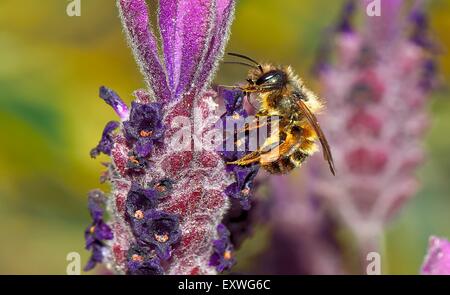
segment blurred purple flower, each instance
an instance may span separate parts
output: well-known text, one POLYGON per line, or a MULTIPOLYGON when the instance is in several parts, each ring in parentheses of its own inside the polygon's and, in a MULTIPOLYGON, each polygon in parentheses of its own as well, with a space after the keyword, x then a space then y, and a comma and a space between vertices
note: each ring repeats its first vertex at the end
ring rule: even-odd
POLYGON ((111 240, 113 236, 111 229, 103 220, 104 211, 103 207, 105 202, 105 197, 103 193, 99 190, 94 190, 89 193, 88 201, 88 205, 91 217, 93 220, 92 224, 86 228, 85 235, 86 249, 92 251, 92 255, 84 269, 86 271, 94 268, 97 263, 101 263, 103 260, 103 248, 105 247, 104 240, 111 240))
POLYGON ((269 215, 267 219, 272 229, 269 248, 261 258, 256 270, 260 274, 291 275, 329 275, 344 274, 342 252, 335 237, 335 227, 333 221, 323 205, 310 192, 306 190, 314 179, 304 177, 300 179, 296 177, 288 176, 271 176, 269 180, 270 186, 270 202, 268 207, 269 215))
POLYGON ((356 9, 357 4, 356 6, 355 0, 350 0, 345 4, 341 14, 340 19, 337 25, 336 26, 335 31, 343 33, 348 33, 352 32, 352 27, 351 20, 352 22, 352 17, 356 9))
POLYGON ((100 97, 114 109, 123 122, 118 132, 112 137, 111 163, 104 179, 109 180, 112 186, 111 196, 108 201, 109 224, 114 234, 114 238, 103 251, 108 265, 117 273, 142 274, 216 274, 216 268, 208 264, 213 251, 213 241, 219 236, 216 230, 230 204, 224 190, 232 183, 222 159, 208 143, 197 139, 196 134, 204 135, 215 128, 215 124, 219 119, 218 106, 214 101, 218 94, 209 88, 229 37, 235 4, 235 0, 168 0, 159 2, 159 7, 150 8, 157 12, 158 24, 156 29, 150 21, 146 2, 142 0, 116 0, 123 26, 130 46, 146 83, 146 90, 136 90, 130 111, 115 92, 105 87, 100 88, 100 97), (184 148, 179 133, 188 127, 190 138, 184 148), (166 261, 161 265, 151 253, 166 261), (138 251, 133 260, 128 254, 132 251, 138 251))
MULTIPOLYGON (((364 29, 338 32, 334 37, 334 46, 337 56, 337 62, 329 65, 320 74, 320 79, 324 88, 323 95, 328 100, 328 113, 321 120, 322 125, 328 135, 339 174, 335 177, 330 177, 326 170, 310 169, 311 176, 315 179, 313 189, 315 194, 332 204, 345 222, 355 234, 361 246, 361 253, 364 260, 367 253, 377 249, 378 239, 385 223, 391 219, 417 191, 418 185, 415 173, 423 158, 423 150, 421 144, 428 121, 426 106, 429 90, 423 87, 423 73, 426 69, 425 62, 432 57, 427 48, 415 41, 418 37, 406 36, 400 32, 408 18, 402 14, 403 1, 399 0, 383 1, 381 17, 367 17, 364 29)), ((364 1, 360 10, 365 11, 364 1)))
POLYGON ((450 242, 444 238, 440 238, 432 236, 429 241, 429 246, 427 256, 426 256, 422 267, 421 274, 426 275, 450 275, 450 242))

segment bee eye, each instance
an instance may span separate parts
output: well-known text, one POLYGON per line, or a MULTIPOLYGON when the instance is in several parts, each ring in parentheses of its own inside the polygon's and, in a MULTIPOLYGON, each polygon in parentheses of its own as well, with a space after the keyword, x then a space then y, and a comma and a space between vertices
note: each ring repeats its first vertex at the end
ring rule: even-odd
POLYGON ((256 82, 257 85, 261 85, 266 83, 271 82, 276 80, 276 74, 272 72, 269 72, 260 77, 256 82))
POLYGON ((269 88, 277 88, 285 84, 286 82, 285 74, 281 71, 277 70, 273 71, 271 71, 266 73, 260 77, 258 79, 255 84, 258 85, 268 85, 272 86, 269 88))

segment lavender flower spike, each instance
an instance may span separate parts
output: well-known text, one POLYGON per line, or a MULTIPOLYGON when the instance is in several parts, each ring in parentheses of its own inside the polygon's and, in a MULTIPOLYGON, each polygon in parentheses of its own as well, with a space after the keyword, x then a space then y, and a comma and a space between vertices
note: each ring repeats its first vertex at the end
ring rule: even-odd
POLYGON ((428 275, 450 275, 450 242, 444 238, 440 238, 432 236, 429 241, 429 247, 428 252, 421 270, 421 274, 428 275))
MULTIPOLYGON (((151 26, 146 0, 116 0, 126 35, 147 85, 147 89, 134 91, 135 99, 128 114, 121 116, 122 122, 112 138, 111 162, 103 178, 111 183, 112 187, 107 208, 110 218, 108 224, 114 236, 102 249, 106 265, 113 271, 120 274, 217 274, 217 267, 208 263, 215 250, 215 241, 220 239, 217 229, 229 207, 229 200, 225 189, 233 182, 221 157, 202 136, 215 128, 215 124, 220 118, 215 101, 217 94, 209 88, 228 39, 235 6, 235 0, 159 0, 159 7, 149 7, 154 11, 158 11, 158 28, 151 26), (180 144, 180 132, 193 125, 195 130, 182 138, 188 138, 187 144, 180 144), (179 122, 186 122, 185 126, 180 126, 179 122)), ((124 105, 113 91, 102 87, 101 97, 117 111, 118 107, 124 105)))

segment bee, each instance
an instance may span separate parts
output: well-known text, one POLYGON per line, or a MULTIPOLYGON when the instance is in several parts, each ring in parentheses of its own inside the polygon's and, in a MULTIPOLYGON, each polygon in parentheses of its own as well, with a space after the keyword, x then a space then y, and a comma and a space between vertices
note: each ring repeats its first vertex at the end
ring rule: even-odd
POLYGON ((312 154, 318 150, 316 142, 318 139, 322 145, 323 155, 329 166, 331 173, 335 176, 335 167, 328 142, 314 114, 321 111, 324 106, 320 99, 304 85, 303 81, 296 75, 290 66, 275 66, 271 64, 261 64, 246 56, 235 53, 228 53, 229 55, 247 60, 253 64, 241 62, 227 62, 231 63, 245 65, 252 68, 248 71, 247 84, 243 86, 233 87, 240 89, 249 101, 251 93, 255 94, 260 103, 255 121, 246 126, 242 132, 261 127, 258 118, 263 116, 278 119, 278 126, 257 150, 250 153, 235 161, 226 163, 243 166, 258 163, 266 170, 273 174, 285 174, 298 167, 312 154))

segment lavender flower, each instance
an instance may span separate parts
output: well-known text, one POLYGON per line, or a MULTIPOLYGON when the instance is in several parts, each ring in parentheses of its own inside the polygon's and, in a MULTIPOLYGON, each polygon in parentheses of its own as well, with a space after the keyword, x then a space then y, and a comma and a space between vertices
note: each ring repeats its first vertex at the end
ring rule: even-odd
POLYGON ((422 267, 421 274, 428 275, 450 275, 450 242, 444 238, 440 238, 432 236, 429 241, 429 248, 422 267))
MULTIPOLYGON (((230 232, 230 241, 236 251, 240 247, 245 240, 254 233, 255 226, 263 223, 268 220, 266 212, 271 203, 257 198, 253 198, 250 201, 250 209, 244 209, 241 202, 237 199, 231 199, 230 208, 225 217, 223 223, 230 232)), ((258 182, 253 185, 259 186, 258 182)))
POLYGON ((251 202, 250 197, 252 193, 253 189, 253 182, 259 170, 259 165, 241 166, 233 165, 232 168, 228 168, 233 172, 235 178, 235 182, 231 184, 227 187, 225 191, 228 196, 235 199, 239 200, 244 210, 249 210, 251 202))
POLYGON ((86 250, 92 250, 92 255, 84 269, 86 271, 94 268, 97 263, 101 263, 103 259, 104 240, 111 240, 113 237, 111 229, 103 220, 105 196, 100 190, 94 190, 89 193, 89 209, 91 217, 93 220, 92 224, 86 228, 85 232, 86 250))
POLYGON ((270 197, 268 209, 269 213, 268 222, 273 229, 270 238, 271 243, 268 251, 264 253, 260 263, 255 271, 262 274, 331 275, 345 274, 342 253, 335 236, 335 222, 330 216, 325 207, 308 189, 310 182, 315 180, 304 177, 297 179, 291 176, 272 176, 268 181, 270 185, 270 197))
POLYGON ((354 0, 350 0, 345 4, 341 14, 340 20, 335 29, 335 31, 342 33, 348 33, 352 32, 352 27, 351 20, 352 22, 352 17, 356 9, 356 4, 354 0))
POLYGON ((126 201, 127 217, 131 220, 135 219, 140 220, 144 218, 144 212, 150 209, 155 208, 158 202, 158 195, 157 191, 151 188, 150 189, 146 189, 142 187, 136 183, 132 183, 131 187, 128 193, 126 201))
POLYGON ((129 120, 123 123, 126 140, 135 144, 135 150, 138 156, 144 158, 148 156, 153 148, 154 142, 161 142, 164 133, 164 129, 162 122, 161 104, 157 103, 140 104, 133 101, 129 120))
POLYGON ((110 155, 111 151, 113 147, 114 141, 112 136, 112 132, 119 127, 119 123, 115 121, 111 121, 106 124, 106 125, 102 134, 102 135, 101 139, 99 143, 95 148, 91 150, 90 154, 92 158, 95 158, 101 153, 108 155, 110 155))
POLYGON ((337 62, 328 66, 319 76, 324 87, 323 96, 328 99, 328 114, 320 121, 329 137, 339 174, 335 177, 329 177, 327 171, 322 172, 311 169, 315 193, 334 206, 342 218, 355 234, 360 244, 363 260, 369 251, 377 250, 378 238, 383 227, 415 193, 418 187, 415 172, 423 157, 421 143, 427 124, 426 106, 428 90, 422 87, 424 65, 430 57, 429 50, 416 41, 418 36, 411 38, 400 33, 400 29, 407 19, 402 13, 403 0, 383 1, 382 17, 367 18, 364 30, 355 29, 338 32, 333 40, 337 54, 337 62))
POLYGON ((218 240, 214 240, 214 250, 213 254, 210 259, 210 265, 215 266, 218 272, 222 272, 230 269, 236 262, 234 255, 234 249, 230 241, 230 233, 225 225, 221 224, 217 227, 217 231, 219 236, 218 240))
MULTIPOLYGON (((240 203, 244 210, 250 210, 251 206, 251 200, 250 198, 254 190, 254 186, 253 182, 259 170, 260 167, 258 163, 246 166, 228 165, 227 169, 233 177, 234 182, 232 183, 226 188, 225 193, 231 198, 239 200, 240 203)), ((244 107, 244 98, 243 94, 240 90, 228 91, 224 90, 222 95, 225 105, 226 111, 221 120, 222 126, 225 130, 229 130, 226 124, 234 124, 234 119, 237 121, 247 118, 248 114, 244 107)), ((237 138, 238 134, 233 134, 228 138, 226 140, 234 143, 233 149, 227 149, 225 142, 221 154, 225 162, 234 162, 248 153, 249 138, 249 134, 244 133, 240 136, 244 138, 237 138), (244 148, 238 148, 237 144, 239 141, 243 141, 244 148)), ((238 131, 233 128, 230 128, 236 132, 238 131)))
POLYGON ((160 260, 157 258, 155 253, 147 250, 138 245, 132 245, 128 251, 127 262, 128 260, 127 267, 127 274, 134 275, 160 275, 164 274, 163 268, 161 267, 160 260))
POLYGON ((179 221, 177 216, 172 214, 154 210, 149 210, 144 213, 143 221, 137 221, 134 226, 134 230, 136 233, 137 240, 150 246, 154 246, 159 258, 167 261, 171 256, 172 246, 178 242, 181 236, 181 233, 179 227, 179 221))
POLYGON ((164 274, 163 269, 159 263, 159 260, 155 259, 143 260, 141 261, 139 257, 135 256, 133 256, 127 265, 128 269, 127 274, 132 275, 162 275, 164 274))
POLYGON ((146 90, 136 90, 130 111, 115 92, 105 87, 100 88, 100 97, 115 110, 122 122, 117 133, 109 137, 112 141, 111 160, 105 177, 111 184, 112 188, 108 201, 109 225, 115 237, 103 247, 105 263, 114 271, 123 274, 216 274, 216 267, 208 264, 214 250, 213 241, 218 238, 217 228, 230 204, 224 190, 233 182, 221 157, 202 137, 214 129, 219 118, 216 102, 217 93, 209 88, 227 42, 234 13, 235 0, 168 0, 159 2, 159 7, 150 7, 157 12, 158 27, 154 28, 149 20, 147 5, 144 0, 116 0, 121 20, 128 40, 146 83, 146 90))

